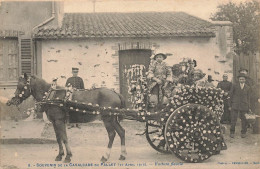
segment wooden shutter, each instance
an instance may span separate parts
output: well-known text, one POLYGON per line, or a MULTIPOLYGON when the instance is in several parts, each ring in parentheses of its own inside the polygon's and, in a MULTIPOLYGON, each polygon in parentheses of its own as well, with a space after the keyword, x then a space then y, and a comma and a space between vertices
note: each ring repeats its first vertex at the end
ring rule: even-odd
POLYGON ((30 38, 20 38, 19 42, 20 46, 20 64, 21 62, 20 66, 21 66, 20 70, 21 74, 28 73, 26 74, 31 75, 33 72, 33 63, 32 46, 32 39, 30 38))

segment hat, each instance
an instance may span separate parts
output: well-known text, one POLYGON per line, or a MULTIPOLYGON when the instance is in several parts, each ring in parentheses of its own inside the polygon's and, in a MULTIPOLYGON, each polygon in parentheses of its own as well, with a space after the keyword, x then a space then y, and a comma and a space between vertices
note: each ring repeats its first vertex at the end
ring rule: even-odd
POLYGON ((228 77, 228 74, 224 73, 226 74, 223 74, 223 77, 228 77))
POLYGON ((241 73, 242 71, 246 71, 248 74, 248 70, 245 68, 240 68, 238 72, 241 73))
POLYGON ((200 78, 203 78, 205 76, 205 72, 204 74, 201 69, 195 69, 193 72, 193 74, 195 74, 199 75, 200 78))
POLYGON ((215 81, 213 80, 211 75, 208 75, 208 82, 210 82, 215 81))
POLYGON ((237 76, 237 78, 243 77, 247 78, 247 76, 243 73, 239 73, 237 76))
POLYGON ((78 72, 79 70, 79 68, 77 68, 73 67, 72 70, 72 72, 78 72))
POLYGON ((164 60, 168 57, 166 55, 162 53, 157 53, 159 54, 156 54, 153 58, 155 61, 157 56, 158 58, 159 55, 163 56, 163 60, 164 60))

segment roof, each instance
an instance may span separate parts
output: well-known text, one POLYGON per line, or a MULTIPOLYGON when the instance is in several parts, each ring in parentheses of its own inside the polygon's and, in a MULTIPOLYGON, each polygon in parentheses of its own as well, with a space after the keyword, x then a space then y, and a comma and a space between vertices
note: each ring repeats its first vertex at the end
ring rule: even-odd
POLYGON ((0 30, 0 37, 3 38, 18 38, 19 34, 23 33, 21 31, 11 30, 0 30))
POLYGON ((35 38, 80 38, 103 37, 211 37, 216 36, 213 29, 213 24, 209 22, 193 16, 183 12, 146 12, 142 13, 66 13, 64 16, 61 28, 41 28, 34 34, 35 38))

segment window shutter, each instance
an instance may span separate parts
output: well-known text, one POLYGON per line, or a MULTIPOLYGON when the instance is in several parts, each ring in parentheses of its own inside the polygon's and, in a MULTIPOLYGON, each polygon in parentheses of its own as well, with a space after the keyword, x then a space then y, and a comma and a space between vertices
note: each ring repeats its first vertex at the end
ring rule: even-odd
POLYGON ((27 73, 25 74, 31 75, 33 72, 33 64, 32 47, 32 39, 30 38, 20 38, 20 57, 21 65, 20 63, 21 69, 20 69, 21 74, 27 73))

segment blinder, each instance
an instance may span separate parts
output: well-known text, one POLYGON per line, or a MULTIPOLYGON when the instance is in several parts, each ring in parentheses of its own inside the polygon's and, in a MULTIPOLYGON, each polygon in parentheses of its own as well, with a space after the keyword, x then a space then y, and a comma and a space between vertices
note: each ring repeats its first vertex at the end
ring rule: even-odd
POLYGON ((27 98, 31 95, 31 85, 30 87, 31 83, 31 77, 28 77, 26 81, 26 84, 23 88, 23 90, 19 91, 20 93, 16 95, 22 100, 25 100, 27 98), (30 94, 26 95, 25 94, 29 93, 30 94))

